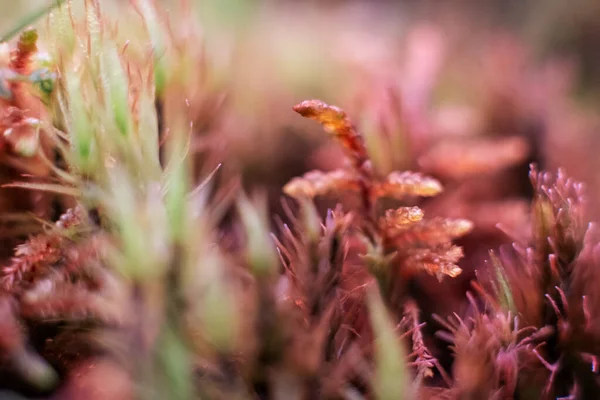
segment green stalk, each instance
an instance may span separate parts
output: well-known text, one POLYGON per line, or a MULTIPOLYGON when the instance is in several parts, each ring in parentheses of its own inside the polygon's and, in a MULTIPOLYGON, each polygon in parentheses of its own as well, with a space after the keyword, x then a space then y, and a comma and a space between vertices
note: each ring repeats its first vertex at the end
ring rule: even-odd
POLYGON ((64 0, 55 0, 54 2, 47 6, 41 8, 33 12, 26 16, 21 20, 11 29, 3 34, 0 38, 0 42, 5 42, 10 40, 22 31, 28 26, 33 24, 46 15, 51 12, 54 8, 58 7, 66 1, 64 0))

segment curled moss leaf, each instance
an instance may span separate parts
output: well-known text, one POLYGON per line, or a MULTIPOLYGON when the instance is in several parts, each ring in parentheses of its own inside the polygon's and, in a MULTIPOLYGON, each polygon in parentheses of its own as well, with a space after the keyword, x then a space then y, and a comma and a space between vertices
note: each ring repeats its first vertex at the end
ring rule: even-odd
POLYGON ((293 179, 283 187, 283 191, 288 195, 295 198, 313 198, 317 196, 344 191, 356 191, 360 190, 359 179, 352 170, 339 169, 328 172, 324 172, 316 170, 308 172, 304 176, 293 179))
POLYGON ((423 211, 418 207, 401 207, 396 209, 391 210, 387 210, 384 217, 380 219, 380 224, 385 230, 398 229, 411 224, 422 220, 424 215, 423 211))
POLYGON ((410 225, 407 224, 393 227, 387 231, 388 236, 399 243, 406 245, 413 243, 425 243, 431 245, 442 244, 463 236, 469 233, 473 228, 473 224, 469 221, 465 219, 452 219, 437 217, 430 219, 423 219, 410 225))
POLYGON ((329 105, 319 100, 307 100, 293 107, 292 109, 304 117, 314 120, 320 123, 328 133, 332 134, 340 143, 346 152, 350 159, 354 161, 355 165, 359 166, 366 161, 368 157, 363 138, 356 130, 344 111, 337 107, 329 105))
POLYGON ((407 171, 401 172, 396 171, 389 174, 384 182, 379 182, 374 185, 373 191, 374 197, 391 197, 400 199, 404 199, 408 196, 417 196, 430 197, 435 196, 441 193, 443 188, 440 182, 433 178, 414 172, 407 171))
POLYGON ((453 278, 461 274, 462 270, 456 263, 463 257, 463 252, 461 247, 447 244, 436 247, 428 248, 413 248, 406 250, 407 257, 403 263, 408 267, 417 270, 423 270, 430 274, 436 276, 440 281, 445 275, 453 278))

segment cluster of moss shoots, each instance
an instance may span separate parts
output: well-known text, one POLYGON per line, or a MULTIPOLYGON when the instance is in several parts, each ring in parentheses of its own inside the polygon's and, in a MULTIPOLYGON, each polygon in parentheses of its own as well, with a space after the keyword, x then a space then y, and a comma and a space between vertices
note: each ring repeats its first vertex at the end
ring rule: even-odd
POLYGON ((49 59, 38 52, 36 31, 26 30, 10 50, 10 63, 0 70, 0 118, 2 158, 33 178, 4 185, 44 195, 38 201, 41 217, 53 198, 68 208, 59 219, 18 246, 11 261, 2 268, 0 299, 0 346, 5 368, 21 382, 11 389, 25 393, 55 393, 56 398, 227 399, 420 399, 593 398, 600 390, 595 358, 600 352, 600 298, 597 271, 600 266, 597 228, 585 220, 583 185, 559 174, 530 171, 535 194, 531 210, 531 236, 490 254, 490 266, 466 295, 471 306, 464 316, 437 317, 439 339, 448 341, 453 358, 449 371, 427 346, 413 280, 424 273, 446 281, 458 277, 463 250, 452 242, 474 229, 469 220, 425 216, 416 199, 442 193, 441 182, 417 172, 395 171, 382 177, 374 168, 363 139, 343 110, 314 99, 294 106, 294 111, 319 123, 342 148, 347 164, 342 170, 309 172, 284 185, 286 217, 278 218, 277 235, 271 235, 265 203, 214 185, 211 174, 194 189, 191 165, 189 105, 177 70, 182 54, 168 50, 173 40, 151 1, 135 1, 151 46, 133 44, 133 57, 116 45, 114 33, 101 15, 98 1, 88 0, 83 24, 76 21, 67 5, 53 11, 50 38, 53 45, 49 59), (322 219, 313 199, 332 195, 356 198, 354 209, 334 208, 322 219), (223 228, 220 221, 237 209, 236 229, 223 228))

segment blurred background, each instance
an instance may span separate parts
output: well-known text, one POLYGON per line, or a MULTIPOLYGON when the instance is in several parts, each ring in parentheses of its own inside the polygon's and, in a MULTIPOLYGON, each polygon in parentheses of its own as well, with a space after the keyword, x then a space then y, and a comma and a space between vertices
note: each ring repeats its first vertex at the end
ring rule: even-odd
MULTIPOLYGON (((224 88, 225 116, 214 129, 225 141, 234 161, 241 165, 249 183, 282 184, 290 177, 307 168, 325 167, 322 163, 335 163, 335 158, 318 156, 326 150, 311 151, 325 139, 316 126, 301 120, 292 113, 291 106, 306 98, 318 98, 344 108, 362 128, 379 134, 376 120, 386 114, 385 93, 395 92, 404 114, 417 122, 404 120, 403 147, 391 149, 395 159, 410 163, 409 141, 418 142, 434 136, 438 141, 450 136, 515 135, 536 130, 535 147, 530 150, 545 167, 565 166, 571 174, 595 182, 598 104, 600 91, 600 2, 593 0, 494 0, 476 1, 294 0, 162 0, 162 7, 175 16, 183 3, 191 3, 201 40, 193 44, 205 48, 211 71, 196 71, 207 76, 203 92, 224 88)), ((1 0, 0 24, 5 31, 23 17, 47 4, 48 0, 1 0)), ((127 1, 102 1, 105 13, 119 12, 131 7, 127 1)), ((170 22, 177 29, 175 17, 170 22)))
MULTIPOLYGON (((278 212, 282 186, 291 178, 312 169, 330 170, 343 164, 338 148, 328 142, 320 127, 297 116, 290 107, 303 100, 317 98, 343 108, 364 134, 377 171, 384 173, 392 170, 413 169, 434 175, 446 185, 446 195, 427 205, 431 213, 472 218, 484 232, 492 233, 498 220, 509 230, 517 231, 530 194, 527 175, 530 161, 546 169, 565 168, 570 175, 587 182, 593 206, 600 192, 597 151, 600 147, 600 3, 596 0, 493 0, 477 1, 293 0, 162 0, 172 34, 180 40, 182 51, 190 60, 188 70, 180 72, 188 89, 196 132, 194 146, 200 153, 210 147, 211 160, 223 163, 224 172, 241 175, 245 188, 268 190, 273 212, 278 212)), ((48 0, 0 1, 0 25, 6 30, 32 11, 48 4, 48 0)), ((136 12, 128 1, 102 0, 103 11, 119 21, 136 12)), ((115 28, 124 42, 137 29, 128 23, 115 28)))

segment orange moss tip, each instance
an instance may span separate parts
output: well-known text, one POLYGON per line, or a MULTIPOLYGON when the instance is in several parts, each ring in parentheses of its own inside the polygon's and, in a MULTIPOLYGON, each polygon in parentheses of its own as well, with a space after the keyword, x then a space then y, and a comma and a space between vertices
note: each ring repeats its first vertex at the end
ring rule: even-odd
MULTIPOLYGON (((284 186, 283 191, 288 195, 295 198, 312 198, 334 192, 347 191, 360 191, 360 177, 352 170, 342 169, 326 172, 315 170, 293 179, 284 186)), ((442 190, 442 185, 435 179, 416 173, 408 171, 404 172, 393 172, 382 182, 375 183, 372 189, 372 194, 375 198, 384 197, 390 197, 402 199, 408 196, 422 196, 426 197, 438 195, 442 190)), ((399 209, 397 217, 408 211, 399 209)), ((416 218, 417 211, 413 210, 412 218, 416 218)))
POLYGON ((390 197, 402 199, 408 196, 417 196, 430 197, 435 196, 442 192, 443 188, 440 182, 434 178, 422 175, 423 174, 408 171, 400 172, 395 171, 389 174, 384 182, 376 183, 373 188, 373 194, 377 197, 390 197))
POLYGON ((418 242, 430 244, 430 245, 447 243, 454 239, 461 237, 467 234, 475 227, 471 221, 464 219, 452 219, 437 217, 431 219, 419 221, 409 225, 389 226, 387 232, 393 239, 399 242, 408 244, 418 242))
POLYGON ((464 255, 461 247, 447 244, 433 248, 419 248, 411 249, 404 261, 404 265, 412 269, 425 271, 441 280, 444 276, 448 276, 452 278, 456 277, 462 273, 462 269, 456 264, 464 255))
POLYGON ((330 105, 320 100, 306 100, 293 107, 293 110, 304 117, 321 121, 326 121, 343 120, 347 117, 345 112, 338 107, 330 105))
POLYGON ((352 123, 347 117, 346 113, 338 107, 330 105, 319 100, 307 100, 293 107, 294 111, 305 117, 319 122, 327 132, 333 135, 338 139, 350 158, 359 166, 368 159, 367 153, 363 138, 355 129, 352 123))
POLYGON ((473 222, 469 220, 465 219, 443 219, 442 225, 448 234, 452 236, 453 238, 457 238, 465 235, 469 233, 473 230, 474 226, 473 222))
POLYGON ((359 180, 352 171, 348 170, 341 169, 328 172, 323 172, 318 170, 310 171, 303 176, 295 178, 285 185, 283 189, 284 193, 295 198, 312 198, 329 193, 348 190, 357 191, 360 189, 359 180))

